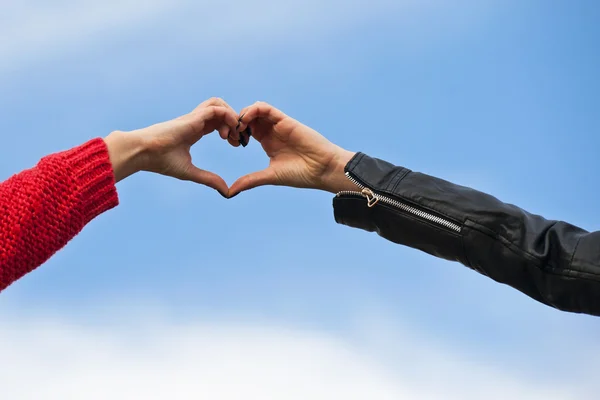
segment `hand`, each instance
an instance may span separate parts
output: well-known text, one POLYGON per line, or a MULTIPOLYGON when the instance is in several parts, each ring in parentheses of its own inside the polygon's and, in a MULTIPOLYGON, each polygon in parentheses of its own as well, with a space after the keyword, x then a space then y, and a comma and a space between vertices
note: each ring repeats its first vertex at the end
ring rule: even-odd
POLYGON ((190 151, 191 147, 205 135, 217 129, 221 137, 226 140, 230 133, 235 131, 238 121, 238 114, 226 103, 222 99, 213 98, 201 104, 190 113, 169 121, 131 132, 125 132, 117 131, 110 134, 105 140, 107 144, 111 161, 117 182, 138 171, 148 171, 206 185, 218 191, 225 197, 228 192, 228 187, 224 180, 216 174, 197 168, 192 162, 190 151))
POLYGON ((347 151, 333 144, 316 131, 293 119, 267 103, 259 102, 241 111, 241 124, 237 132, 233 135, 235 139, 239 139, 240 135, 244 136, 243 131, 248 127, 251 134, 262 146, 270 161, 268 168, 239 178, 229 189, 229 197, 233 197, 243 191, 265 185, 282 185, 300 188, 310 188, 324 190, 334 193, 344 190, 356 190, 356 186, 347 179, 344 174, 344 167, 355 153, 347 151))

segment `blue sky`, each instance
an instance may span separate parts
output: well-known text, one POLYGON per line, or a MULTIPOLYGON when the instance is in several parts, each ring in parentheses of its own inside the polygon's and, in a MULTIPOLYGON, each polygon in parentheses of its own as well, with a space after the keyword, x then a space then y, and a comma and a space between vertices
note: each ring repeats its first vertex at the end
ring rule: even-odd
MULTIPOLYGON (((599 325, 596 318, 558 312, 460 266, 388 242, 372 234, 334 224, 330 194, 273 187, 260 188, 227 201, 205 187, 142 173, 118 184, 121 206, 93 221, 77 238, 45 265, 0 294, 0 357, 12 363, 0 368, 0 382, 16 400, 44 393, 44 398, 88 398, 90 385, 103 384, 94 395, 101 399, 127 390, 151 398, 186 398, 190 395, 209 395, 215 398, 359 398, 482 398, 591 398, 598 389, 599 325), (40 380, 37 386, 22 385, 33 376, 40 380), (161 392, 177 387, 177 397, 161 392)), ((600 228, 596 206, 600 113, 599 3, 589 0, 573 2, 519 1, 308 1, 207 2, 186 0, 8 1, 0 18, 0 86, 0 180, 35 164, 40 157, 115 131, 135 129, 188 112, 207 97, 220 96, 238 110, 258 100, 268 101, 343 147, 476 188, 549 218, 565 220, 592 231, 600 228)), ((231 148, 215 134, 202 139, 193 150, 196 165, 220 173, 229 184, 247 172, 263 168, 268 161, 255 142, 246 148, 231 148)))

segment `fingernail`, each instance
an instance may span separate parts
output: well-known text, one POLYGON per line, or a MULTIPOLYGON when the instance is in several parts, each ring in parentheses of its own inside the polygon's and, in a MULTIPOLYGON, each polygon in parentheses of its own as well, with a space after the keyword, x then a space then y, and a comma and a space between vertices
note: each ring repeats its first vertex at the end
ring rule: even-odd
POLYGON ((236 127, 236 131, 240 129, 239 128, 242 122, 243 122, 242 120, 245 114, 245 113, 243 114, 239 117, 237 126, 236 127))

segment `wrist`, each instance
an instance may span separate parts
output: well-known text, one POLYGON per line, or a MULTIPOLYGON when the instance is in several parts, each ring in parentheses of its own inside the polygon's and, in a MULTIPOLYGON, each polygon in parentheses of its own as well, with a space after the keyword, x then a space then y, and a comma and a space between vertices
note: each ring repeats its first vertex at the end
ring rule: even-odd
POLYGON ((139 136, 131 133, 119 131, 114 131, 104 139, 107 146, 116 183, 143 169, 142 163, 145 150, 145 145, 139 136))
POLYGON ((321 184, 319 188, 334 194, 336 194, 342 191, 350 190, 356 190, 356 185, 347 178, 345 174, 345 167, 354 156, 356 153, 339 148, 335 153, 328 165, 326 172, 323 176, 321 184))

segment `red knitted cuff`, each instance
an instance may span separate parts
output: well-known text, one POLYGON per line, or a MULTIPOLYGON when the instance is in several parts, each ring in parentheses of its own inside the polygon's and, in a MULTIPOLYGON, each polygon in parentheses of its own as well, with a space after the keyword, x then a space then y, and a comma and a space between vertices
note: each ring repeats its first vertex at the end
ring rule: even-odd
POLYGON ((114 174, 107 147, 103 139, 96 138, 82 145, 67 151, 60 153, 60 157, 65 164, 70 167, 70 174, 73 178, 77 186, 77 193, 81 201, 81 212, 85 225, 97 216, 106 211, 115 207, 119 204, 118 195, 116 190, 114 174))

